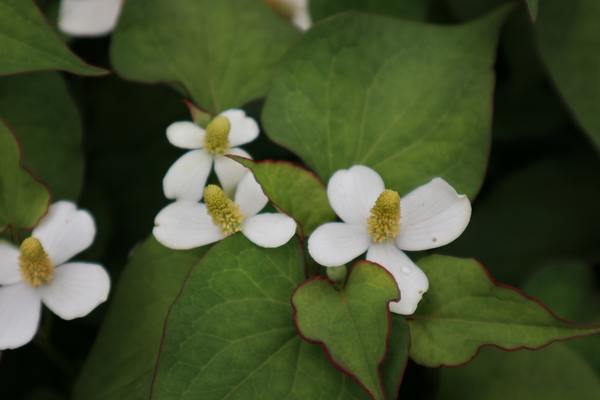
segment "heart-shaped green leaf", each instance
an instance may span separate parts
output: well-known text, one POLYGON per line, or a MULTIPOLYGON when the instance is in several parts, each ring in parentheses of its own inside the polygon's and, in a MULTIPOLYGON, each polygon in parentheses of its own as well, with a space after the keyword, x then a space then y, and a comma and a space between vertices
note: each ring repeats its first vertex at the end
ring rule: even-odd
POLYGON ((593 0, 575 0, 567 2, 560 0, 544 0, 539 6, 538 15, 535 27, 538 39, 540 52, 557 87, 580 124, 590 136, 596 146, 600 148, 600 116, 598 112, 598 105, 600 101, 600 62, 598 40, 600 36, 600 2, 593 0))
POLYGON ((394 279, 387 271, 378 265, 363 261, 355 264, 343 289, 336 288, 335 284, 324 277, 316 277, 302 284, 295 292, 292 298, 295 314, 296 325, 300 334, 308 341, 321 344, 328 355, 337 366, 361 383, 374 399, 384 399, 385 397, 379 373, 379 367, 387 352, 388 333, 391 327, 388 302, 399 300, 400 294, 394 279))
POLYGON ((359 386, 329 365, 320 349, 302 341, 297 334, 293 321, 290 300, 293 290, 305 278, 301 248, 297 239, 280 248, 264 249, 256 246, 237 233, 212 247, 191 274, 169 317, 153 390, 153 398, 158 400, 223 399, 294 399, 365 398, 359 386))
POLYGON ((313 20, 317 21, 341 12, 352 10, 361 11, 417 20, 425 20, 430 4, 430 0, 402 0, 398 1, 382 0, 310 0, 309 4, 310 8, 310 14, 313 20))
POLYGON ((57 73, 45 72, 0 78, 0 115, 17 133, 22 146, 26 166, 49 187, 54 199, 77 199, 82 186, 83 172, 83 161, 81 145, 82 128, 77 108, 70 96, 62 79, 57 73))
POLYGON ((278 161, 268 161, 258 162, 235 156, 230 156, 251 170, 271 201, 278 208, 298 222, 302 228, 304 234, 308 236, 319 225, 337 219, 330 206, 324 185, 315 175, 303 168, 288 162, 278 161))
POLYGON ((437 176, 445 177, 460 192, 473 196, 479 189, 486 169, 491 119, 491 104, 494 75, 492 71, 499 28, 506 15, 507 8, 474 22, 458 26, 439 26, 352 12, 330 18, 315 26, 287 56, 276 76, 263 113, 265 128, 271 138, 294 151, 324 179, 328 179, 336 170, 356 164, 369 165, 380 173, 389 187, 404 193, 437 176))
POLYGON ((101 75, 107 72, 87 64, 72 53, 49 26, 33 1, 13 0, 0 0, 0 47, 2 51, 2 57, 0 57, 0 75, 4 75, 25 72, 45 70, 61 70, 82 75, 101 75))
POLYGON ((114 34, 111 59, 118 73, 129 79, 153 82, 160 81, 171 81, 182 85, 199 106, 213 113, 240 106, 249 101, 263 96, 268 88, 275 64, 299 35, 298 31, 268 8, 264 2, 253 0, 132 0, 125 3, 118 27, 114 34))
POLYGON ((495 284, 482 266, 474 260, 442 256, 430 256, 422 259, 418 264, 429 277, 429 289, 409 323, 411 334, 411 357, 416 362, 425 366, 435 367, 465 363, 475 356, 481 346, 493 345, 503 349, 538 348, 554 341, 580 336, 600 333, 600 327, 586 327, 573 325, 557 318, 542 305, 512 288, 495 284))
POLYGON ((76 384, 73 398, 79 400, 93 400, 110 399, 129 400, 148 399, 165 320, 169 307, 176 297, 191 267, 198 263, 206 247, 190 251, 176 251, 167 249, 156 242, 153 238, 149 238, 136 250, 129 264, 123 272, 98 337, 76 384))
POLYGON ((46 188, 29 173, 22 165, 20 149, 15 137, 4 122, 0 118, 0 232, 9 226, 17 228, 32 228, 45 213, 49 204, 50 196, 46 188))

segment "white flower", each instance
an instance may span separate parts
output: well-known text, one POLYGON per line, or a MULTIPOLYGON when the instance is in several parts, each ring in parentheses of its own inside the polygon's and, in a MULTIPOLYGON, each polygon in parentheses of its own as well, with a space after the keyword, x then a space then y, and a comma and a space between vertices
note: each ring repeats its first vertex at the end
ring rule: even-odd
POLYGON ((248 171, 237 187, 233 202, 217 185, 208 185, 204 191, 204 204, 185 200, 172 203, 159 212, 155 219, 153 234, 157 240, 165 246, 174 249, 189 249, 209 244, 220 240, 240 230, 247 238, 258 246, 270 248, 281 246, 289 241, 296 231, 296 223, 292 218, 280 213, 266 213, 258 214, 269 201, 251 173, 248 171))
POLYGON ((309 11, 308 0, 266 0, 267 3, 277 12, 290 21, 295 25, 302 30, 308 30, 312 24, 312 20, 309 11))
POLYGON ((59 8, 58 25, 59 29, 64 33, 70 36, 77 37, 92 37, 105 35, 110 33, 114 29, 121 11, 123 0, 62 0, 59 8))
POLYGON ((174 122, 167 129, 167 137, 170 143, 179 148, 192 149, 181 157, 171 166, 163 180, 163 188, 165 196, 170 199, 194 201, 198 201, 202 198, 203 190, 214 163, 215 172, 225 192, 230 194, 248 169, 224 155, 229 154, 250 158, 249 154, 237 146, 253 141, 259 134, 258 124, 251 118, 246 116, 243 110, 232 109, 221 113, 208 124, 206 131, 191 121, 174 122))
POLYGON ((0 241, 0 302, 0 349, 10 349, 22 346, 29 342, 36 333, 40 317, 42 302, 57 315, 66 320, 85 316, 107 299, 110 287, 109 276, 102 266, 90 263, 67 261, 90 246, 93 241, 96 231, 94 221, 88 212, 77 209, 72 202, 60 201, 50 206, 48 213, 34 230, 31 237, 24 240, 19 248, 9 243, 0 241))
POLYGON ((367 251, 366 259, 382 265, 394 276, 401 294, 401 301, 390 304, 390 311, 406 315, 414 313, 421 298, 428 288, 428 279, 418 266, 411 261, 402 250, 420 251, 443 246, 453 241, 464 231, 470 219, 471 205, 466 195, 460 195, 443 179, 437 178, 409 193, 401 199, 396 191, 386 190, 382 178, 373 170, 364 166, 355 166, 347 170, 339 170, 330 179, 327 189, 328 198, 333 209, 343 222, 326 223, 314 231, 308 242, 309 253, 320 264, 330 267, 343 265, 367 251))

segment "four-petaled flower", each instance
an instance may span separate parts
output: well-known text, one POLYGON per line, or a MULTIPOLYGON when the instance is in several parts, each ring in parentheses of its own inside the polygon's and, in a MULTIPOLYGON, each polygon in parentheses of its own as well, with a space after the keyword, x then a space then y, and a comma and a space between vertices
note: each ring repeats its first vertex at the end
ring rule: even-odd
POLYGON ((20 347, 31 341, 37 330, 40 317, 42 302, 57 315, 66 320, 85 316, 107 299, 110 287, 110 279, 103 267, 97 264, 80 262, 68 262, 72 257, 86 249, 92 244, 96 231, 94 222, 90 214, 83 210, 78 210, 72 202, 60 201, 50 206, 48 213, 33 231, 31 236, 23 241, 19 248, 9 243, 0 241, 0 302, 0 349, 10 349, 20 347))
POLYGON ((385 189, 383 180, 376 172, 366 166, 355 166, 347 170, 339 170, 329 180, 327 191, 329 201, 333 209, 343 222, 326 223, 315 230, 308 241, 309 253, 318 263, 328 267, 341 266, 367 251, 366 259, 377 263, 384 267, 394 276, 401 294, 401 301, 390 304, 390 311, 406 315, 414 313, 421 298, 428 288, 428 279, 418 266, 411 261, 402 250, 416 251, 431 249, 445 245, 456 239, 467 227, 471 214, 471 203, 465 195, 460 195, 443 179, 435 178, 430 182, 413 190, 401 199, 397 192, 385 189))
POLYGON ((280 213, 266 213, 258 214, 266 205, 268 200, 251 172, 247 172, 243 179, 238 184, 233 201, 229 199, 222 189, 215 185, 208 185, 204 190, 204 203, 183 200, 172 203, 159 212, 155 219, 155 225, 153 232, 156 239, 165 246, 174 249, 189 249, 209 244, 220 240, 240 230, 247 238, 258 246, 270 248, 280 246, 288 242, 296 231, 296 223, 292 218, 280 213))
POLYGON ((73 37, 89 37, 102 36, 111 33, 116 24, 122 8, 123 0, 62 0, 60 5, 58 19, 58 26, 61 31, 66 34, 73 37))
POLYGON ((249 154, 237 146, 253 141, 259 134, 258 124, 242 110, 232 109, 221 113, 210 122, 205 129, 190 121, 175 122, 167 128, 167 137, 170 143, 177 147, 191 150, 182 156, 171 166, 163 180, 163 188, 165 196, 170 199, 193 201, 198 201, 202 198, 203 190, 214 163, 215 172, 225 192, 230 194, 247 170, 240 164, 226 157, 226 153, 251 159, 249 154))

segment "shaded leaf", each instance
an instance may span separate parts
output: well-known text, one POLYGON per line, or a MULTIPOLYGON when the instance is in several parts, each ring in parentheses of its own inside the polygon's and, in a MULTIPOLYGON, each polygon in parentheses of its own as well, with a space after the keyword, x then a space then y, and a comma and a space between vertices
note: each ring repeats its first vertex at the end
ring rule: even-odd
POLYGON ((304 235, 308 236, 316 227, 326 222, 335 220, 336 216, 329 204, 325 187, 319 179, 306 169, 288 162, 280 161, 270 161, 258 162, 235 156, 229 156, 251 170, 269 198, 278 208, 296 220, 302 228, 304 235))
POLYGON ((46 72, 0 78, 0 116, 14 128, 22 145, 26 166, 48 186, 54 199, 66 199, 77 200, 81 189, 84 169, 81 142, 82 133, 81 122, 76 106, 69 94, 62 78, 57 73, 46 72))
POLYGON ((274 65, 299 35, 298 31, 270 10, 262 1, 250 0, 221 0, 217 2, 210 0, 139 0, 126 2, 113 38, 111 56, 114 67, 125 78, 150 82, 171 81, 182 85, 199 106, 213 113, 240 106, 251 100, 262 97, 268 89, 274 65))
POLYGON ((425 20, 430 4, 430 0, 399 0, 395 1, 385 0, 310 0, 309 4, 310 8, 310 14, 314 21, 317 21, 335 14, 350 10, 381 14, 385 15, 418 20, 425 20))
POLYGON ((29 0, 0 0, 0 46, 2 53, 0 60, 0 75, 12 74, 25 72, 47 70, 60 70, 83 75, 100 75, 107 72, 87 64, 71 52, 47 23, 33 1, 29 0))
POLYGON ((385 399, 381 378, 379 374, 379 366, 386 355, 388 343, 388 334, 391 328, 388 303, 394 300, 399 301, 400 295, 395 280, 386 270, 377 265, 363 261, 354 265, 343 289, 339 289, 328 279, 321 277, 314 278, 302 284, 294 293, 292 301, 295 312, 295 321, 299 332, 306 340, 320 344, 336 365, 363 385, 374 399, 385 399))
POLYGON ((393 400, 398 398, 399 389, 407 366, 408 356, 408 351, 410 343, 410 333, 408 325, 404 317, 396 314, 391 314, 391 320, 392 324, 391 328, 390 337, 388 341, 388 353, 381 367, 381 374, 385 395, 388 400, 393 400))
POLYGON ((315 26, 287 56, 276 76, 263 113, 265 128, 271 138, 294 151, 324 179, 328 179, 336 170, 356 164, 368 165, 378 171, 390 187, 401 192, 406 192, 437 176, 443 177, 460 191, 474 197, 480 187, 487 163, 491 118, 491 101, 494 76, 492 71, 499 28, 507 12, 507 8, 475 22, 458 26, 436 26, 353 12, 333 17, 315 26))
POLYGON ((32 228, 46 212, 50 201, 50 196, 46 188, 38 181, 23 167, 20 149, 15 137, 4 122, 0 119, 0 231, 10 226, 17 228, 32 228))
POLYGON ((429 289, 409 323, 411 334, 411 359, 422 365, 432 367, 465 363, 474 357, 482 345, 493 345, 504 349, 539 348, 551 342, 578 336, 600 333, 600 327, 588 327, 573 325, 557 318, 539 303, 508 287, 495 284, 482 266, 472 259, 464 259, 442 256, 429 256, 421 260, 418 264, 428 276, 430 284, 429 289))

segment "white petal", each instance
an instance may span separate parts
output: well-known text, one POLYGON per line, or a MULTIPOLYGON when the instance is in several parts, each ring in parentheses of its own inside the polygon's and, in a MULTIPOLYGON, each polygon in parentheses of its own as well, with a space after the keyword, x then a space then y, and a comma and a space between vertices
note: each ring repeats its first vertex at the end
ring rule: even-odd
POLYGON ((296 232, 296 223, 292 218, 280 213, 263 213, 246 219, 242 226, 242 233, 252 242, 261 247, 272 248, 281 246, 288 242, 296 232))
POLYGON ((77 209, 74 203, 66 201, 59 201, 50 206, 47 214, 33 231, 32 236, 38 239, 49 256, 54 265, 61 265, 76 255, 89 247, 93 242, 96 232, 96 227, 92 216, 85 210, 77 209))
POLYGON ((377 263, 388 270, 393 276, 399 288, 401 297, 399 302, 394 302, 390 303, 390 311, 399 314, 406 315, 410 315, 414 313, 421 298, 428 289, 429 284, 427 277, 419 267, 411 261, 409 257, 407 256, 392 243, 387 242, 380 244, 375 244, 371 245, 367 253, 366 259, 377 263))
POLYGON ((106 301, 110 288, 110 279, 108 274, 101 265, 89 263, 76 262, 64 264, 55 269, 53 279, 49 284, 40 286, 36 289, 44 304, 52 311, 62 319, 69 320, 86 316, 100 304, 106 301))
POLYGON ((338 216, 345 222, 366 224, 370 211, 378 197, 385 189, 383 181, 379 174, 370 168, 359 165, 346 170, 339 170, 333 174, 328 183, 327 192, 330 204, 338 216))
POLYGON ((220 228, 213 223, 212 219, 208 213, 205 204, 185 201, 179 201, 170 204, 160 211, 155 220, 155 226, 153 230, 153 235, 160 243, 169 248, 176 249, 189 249, 209 244, 217 241, 223 238, 220 228))
POLYGON ((447 244, 459 237, 468 225, 471 214, 471 205, 469 199, 464 195, 459 195, 444 179, 436 178, 430 182, 412 191, 401 199, 401 208, 400 231, 395 243, 403 250, 424 250, 439 247, 447 244))
POLYGON ((235 195, 234 202, 239 206, 241 211, 246 218, 256 215, 259 212, 265 207, 268 201, 267 197, 251 172, 247 172, 239 183, 235 195))
MULTIPOLYGON (((244 175, 248 170, 248 169, 236 161, 224 156, 215 157, 215 172, 223 189, 227 194, 231 194, 244 175)), ((240 156, 251 159, 251 156, 245 151, 239 148, 232 148, 227 152, 230 154, 240 156)))
POLYGON ((163 190, 166 197, 170 199, 197 201, 201 199, 205 185, 211 170, 213 158, 210 154, 203 150, 192 150, 180 157, 169 169, 163 180, 163 190))
POLYGON ((10 243, 0 240, 0 285, 4 285, 13 284, 21 281, 18 259, 20 253, 18 248, 10 243))
POLYGON ((41 304, 40 298, 34 289, 24 284, 17 284, 13 285, 0 287, 0 350, 17 348, 26 344, 32 340, 37 330, 40 318, 41 304))
POLYGON ((320 264, 326 266, 330 267, 343 265, 357 257, 366 251, 370 243, 370 238, 364 225, 357 224, 339 223, 336 222, 332 223, 327 223, 318 227, 311 235, 308 241, 308 249, 312 258, 320 264))
POLYGON ((166 133, 169 142, 176 147, 187 149, 198 149, 204 147, 205 130, 193 122, 189 121, 180 121, 171 124, 167 129, 166 133))
POLYGON ((58 25, 60 30, 68 35, 77 37, 94 36, 100 36, 110 33, 116 25, 122 4, 122 0, 62 0, 60 5, 58 21, 58 25))
POLYGON ((256 122, 253 118, 247 116, 243 110, 235 109, 230 109, 219 115, 227 117, 230 123, 229 141, 230 147, 236 147, 250 142, 256 139, 259 133, 259 128, 256 122))

